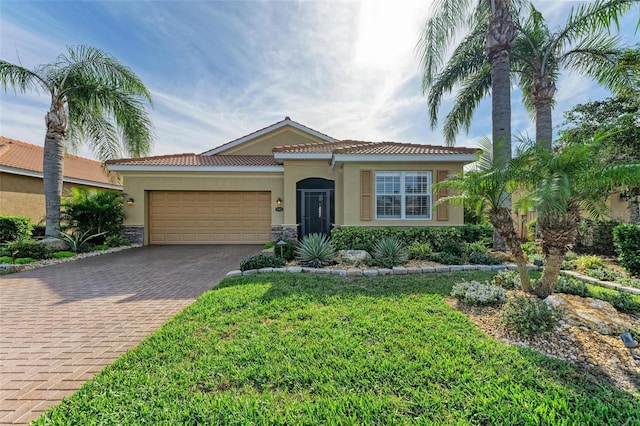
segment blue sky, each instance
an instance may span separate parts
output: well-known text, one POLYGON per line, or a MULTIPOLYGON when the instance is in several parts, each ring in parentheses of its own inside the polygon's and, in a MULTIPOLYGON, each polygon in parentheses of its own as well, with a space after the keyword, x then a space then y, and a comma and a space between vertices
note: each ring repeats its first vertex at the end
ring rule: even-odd
MULTIPOLYGON (((383 140, 442 145, 441 129, 429 129, 426 100, 421 91, 420 67, 415 48, 430 7, 431 0, 297 1, 172 1, 166 0, 58 1, 0 0, 0 58, 30 68, 52 61, 70 45, 87 44, 103 49, 134 70, 143 80, 153 95, 154 155, 187 152, 202 152, 290 116, 294 120, 338 139, 383 140)), ((47 94, 0 92, 0 134, 42 146, 44 136, 44 116, 48 108, 47 94)), ((579 103, 605 98, 609 93, 587 79, 574 75, 564 75, 558 85, 554 124, 562 123, 562 112, 579 103)), ((490 103, 487 99, 477 113, 469 134, 460 134, 457 146, 474 146, 480 137, 490 133, 490 103)), ((576 1, 534 1, 553 26, 561 24, 576 1)), ((513 132, 534 135, 533 124, 521 105, 521 94, 517 89, 513 91, 513 132)), ((622 20, 622 34, 629 43, 637 42, 638 35, 634 33, 639 14, 637 6, 622 20)), ((452 102, 450 97, 443 104, 443 112, 447 112, 452 102)), ((91 157, 93 153, 82 147, 78 154, 91 157)))

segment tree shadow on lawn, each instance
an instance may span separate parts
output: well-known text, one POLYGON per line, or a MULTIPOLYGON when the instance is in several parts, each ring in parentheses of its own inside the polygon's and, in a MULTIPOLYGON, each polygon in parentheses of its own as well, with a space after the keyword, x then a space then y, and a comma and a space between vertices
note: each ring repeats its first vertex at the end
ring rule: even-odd
MULTIPOLYGON (((456 282, 464 280, 475 280, 482 281, 490 279, 496 272, 469 271, 453 273, 409 275, 405 276, 361 277, 346 278, 328 275, 303 274, 263 274, 223 280, 218 288, 222 288, 253 283, 267 283, 271 285, 260 299, 267 304, 275 300, 295 296, 309 302, 331 304, 338 300, 362 296, 384 299, 400 299, 412 294, 442 296, 450 294, 451 286, 456 282)), ((588 370, 567 362, 549 357, 529 349, 505 344, 488 336, 474 325, 465 315, 455 310, 442 301, 441 304, 464 320, 463 326, 453 323, 446 324, 452 334, 465 333, 462 344, 467 345, 473 357, 477 355, 478 349, 473 347, 474 343, 485 338, 496 345, 498 355, 504 355, 506 364, 523 372, 527 369, 530 377, 532 369, 537 376, 546 378, 565 389, 572 398, 582 398, 586 397, 599 399, 603 404, 638 409, 640 414, 640 397, 617 388, 608 381, 606 372, 596 366, 588 370)), ((529 377, 519 384, 534 387, 539 386, 529 377)), ((630 381, 637 383, 640 376, 628 370, 630 381)), ((432 311, 425 305, 425 312, 436 315, 440 310, 432 311)), ((481 353, 476 362, 483 363, 481 353)), ((509 371, 506 375, 511 375, 515 371, 509 371)))

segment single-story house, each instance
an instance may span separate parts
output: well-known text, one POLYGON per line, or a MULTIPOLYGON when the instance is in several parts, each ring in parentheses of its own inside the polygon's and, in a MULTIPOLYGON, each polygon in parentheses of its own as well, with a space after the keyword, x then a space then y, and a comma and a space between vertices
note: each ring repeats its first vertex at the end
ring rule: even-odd
POLYGON ((431 185, 463 170, 463 166, 475 159, 476 149, 390 142, 341 141, 296 122, 288 118, 200 154, 182 154, 112 160, 106 162, 109 169, 120 174, 130 203, 126 206, 127 217, 124 224, 124 235, 132 241, 147 244, 258 244, 282 238, 293 239, 315 232, 329 233, 333 226, 438 226, 463 224, 463 208, 443 205, 433 210, 433 202, 445 193, 434 194, 431 185))
MULTIPOLYGON (((33 223, 38 223, 45 218, 45 202, 43 182, 43 147, 0 136, 0 215, 5 215, 29 217, 33 223)), ((122 191, 122 185, 115 174, 108 174, 101 162, 73 155, 65 154, 64 162, 63 193, 73 187, 84 187, 93 189, 122 191)))

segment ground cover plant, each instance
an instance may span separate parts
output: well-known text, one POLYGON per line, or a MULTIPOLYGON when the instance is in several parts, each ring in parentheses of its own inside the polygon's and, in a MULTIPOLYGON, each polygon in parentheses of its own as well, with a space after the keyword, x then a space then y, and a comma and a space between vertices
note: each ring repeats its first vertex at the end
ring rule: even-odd
POLYGON ((263 274, 227 279, 101 373, 79 391, 45 413, 35 424, 274 424, 629 424, 639 417, 639 400, 632 395, 615 389, 571 365, 522 348, 507 346, 486 336, 462 314, 452 309, 444 299, 456 281, 491 279, 491 273, 474 271, 451 274, 427 274, 414 276, 347 279, 328 275, 302 274, 263 274))

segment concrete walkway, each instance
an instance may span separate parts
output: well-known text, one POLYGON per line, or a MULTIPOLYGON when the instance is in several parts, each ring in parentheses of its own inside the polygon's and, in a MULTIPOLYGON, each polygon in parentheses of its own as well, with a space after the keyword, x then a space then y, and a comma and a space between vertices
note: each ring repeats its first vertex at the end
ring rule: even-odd
POLYGON ((29 271, 0 276, 0 424, 25 424, 39 417, 45 409, 58 403, 122 354, 137 344, 205 291, 214 286, 229 270, 236 269, 242 258, 260 251, 260 246, 229 245, 225 246, 160 246, 136 248, 29 271))

